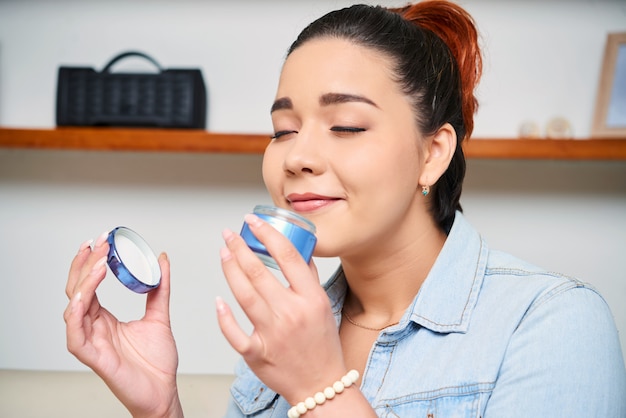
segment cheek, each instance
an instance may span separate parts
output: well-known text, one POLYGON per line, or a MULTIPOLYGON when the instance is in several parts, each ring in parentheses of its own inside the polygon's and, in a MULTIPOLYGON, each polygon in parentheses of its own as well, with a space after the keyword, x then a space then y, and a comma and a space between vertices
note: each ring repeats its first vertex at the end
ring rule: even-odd
POLYGON ((273 200, 276 201, 276 194, 280 192, 280 175, 282 171, 282 161, 277 158, 276 154, 271 152, 266 151, 263 158, 262 169, 262 175, 264 183, 273 200))
POLYGON ((381 148, 369 152, 367 158, 360 162, 351 171, 359 174, 356 178, 359 183, 366 189, 385 197, 388 193, 405 193, 413 187, 417 187, 421 166, 418 153, 415 149, 408 149, 408 147, 398 147, 400 151, 392 149, 380 147, 381 148))

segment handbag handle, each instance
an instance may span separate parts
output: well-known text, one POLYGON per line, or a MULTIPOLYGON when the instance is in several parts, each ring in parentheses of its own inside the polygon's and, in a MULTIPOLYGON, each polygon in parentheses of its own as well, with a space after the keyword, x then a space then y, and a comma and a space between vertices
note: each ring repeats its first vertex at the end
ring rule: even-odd
POLYGON ((161 73, 163 69, 155 59, 144 53, 136 51, 128 51, 119 54, 109 61, 106 65, 101 72, 103 73, 110 72, 111 67, 117 62, 123 59, 131 56, 135 56, 143 58, 149 61, 156 66, 161 73))

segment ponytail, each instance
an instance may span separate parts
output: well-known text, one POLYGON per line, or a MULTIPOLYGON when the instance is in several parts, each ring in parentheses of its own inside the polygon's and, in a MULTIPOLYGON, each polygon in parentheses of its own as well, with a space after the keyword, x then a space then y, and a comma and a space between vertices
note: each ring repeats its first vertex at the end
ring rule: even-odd
POLYGON ((473 93, 480 79, 482 72, 482 58, 478 42, 478 34, 474 20, 470 14, 457 4, 442 0, 429 0, 399 8, 389 10, 399 14, 405 19, 423 29, 429 30, 439 37, 447 46, 452 54, 458 66, 461 87, 462 105, 462 111, 465 128, 466 138, 470 137, 473 130, 473 116, 478 108, 478 101, 473 93))

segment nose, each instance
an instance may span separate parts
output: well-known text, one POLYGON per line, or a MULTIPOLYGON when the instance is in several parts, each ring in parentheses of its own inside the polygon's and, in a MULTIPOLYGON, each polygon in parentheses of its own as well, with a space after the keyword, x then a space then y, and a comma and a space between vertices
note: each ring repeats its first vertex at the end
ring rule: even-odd
POLYGON ((326 165, 320 137, 313 134, 313 132, 307 131, 301 128, 294 138, 290 141, 289 148, 285 156, 283 167, 286 172, 291 175, 318 175, 324 172, 326 165))

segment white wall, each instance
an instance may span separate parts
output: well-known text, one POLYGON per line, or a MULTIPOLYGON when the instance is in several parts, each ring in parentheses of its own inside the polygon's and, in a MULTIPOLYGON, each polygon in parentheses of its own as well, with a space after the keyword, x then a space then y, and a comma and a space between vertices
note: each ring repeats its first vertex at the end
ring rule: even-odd
MULTIPOLYGON (((236 357, 218 331, 212 305, 217 294, 232 302, 219 267, 220 231, 226 227, 238 230, 243 215, 256 204, 268 201, 259 175, 261 155, 230 155, 20 150, 0 149, 0 348, 0 368, 60 370, 84 369, 65 349, 63 315, 66 301, 63 290, 69 263, 81 242, 117 225, 128 225, 142 234, 157 251, 167 250, 173 263, 172 319, 181 357, 180 371, 190 373, 230 373, 236 357)), ((302 27, 323 12, 348 1, 131 1, 5 1, 0 1, 0 126, 53 127, 56 68, 62 64, 101 67, 118 51, 137 48, 153 55, 165 67, 202 67, 209 89, 209 129, 214 131, 270 133, 269 109, 285 50, 302 27)), ((468 218, 482 231, 492 247, 502 248, 547 268, 575 275, 596 285, 609 301, 626 347, 626 162, 484 161, 471 160, 463 203, 468 218)), ((626 3, 603 1, 507 1, 469 0, 461 2, 474 14, 482 30, 486 55, 484 80, 480 90, 481 103, 475 136, 515 137, 520 122, 530 118, 543 125, 555 115, 568 117, 578 137, 588 137, 606 32, 626 29, 626 3)), ((104 305, 125 320, 140 317, 144 297, 130 293, 111 275, 102 286, 100 297, 104 305)), ((321 259, 323 275, 329 275, 336 262, 321 259)))

